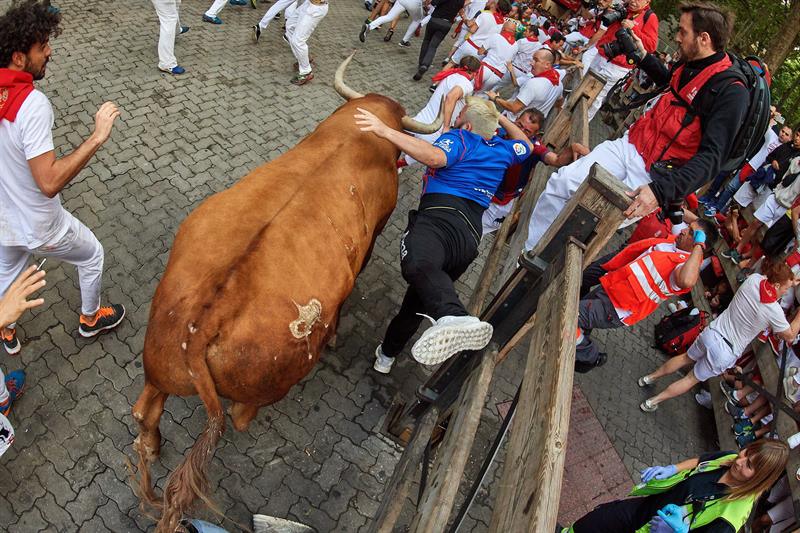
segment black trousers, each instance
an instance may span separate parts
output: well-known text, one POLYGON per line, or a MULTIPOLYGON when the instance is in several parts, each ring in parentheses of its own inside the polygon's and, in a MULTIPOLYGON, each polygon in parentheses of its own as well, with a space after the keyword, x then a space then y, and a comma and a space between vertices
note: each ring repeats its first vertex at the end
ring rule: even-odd
POLYGON ((429 69, 439 45, 447 35, 452 25, 451 21, 440 18, 432 17, 426 26, 424 37, 421 46, 419 61, 419 66, 424 66, 429 69))
POLYGON ((573 532, 578 533, 633 533, 646 522, 642 523, 640 508, 643 498, 630 498, 628 499, 614 501, 600 505, 573 524, 573 532))
MULTIPOLYGON (((383 352, 388 356, 394 357, 400 353, 418 328, 423 318, 416 313, 423 313, 437 319, 443 316, 464 316, 468 314, 456 292, 454 283, 467 269, 478 254, 479 237, 471 226, 476 224, 474 214, 467 209, 436 205, 423 201, 419 211, 410 211, 408 227, 401 241, 401 273, 409 285, 398 313, 389 324, 382 345, 383 352)), ((478 214, 476 227, 480 227, 480 218, 478 214)))
POLYGON ((795 237, 794 229, 791 220, 789 216, 782 216, 779 220, 774 223, 770 228, 768 228, 761 243, 761 246, 765 254, 771 257, 777 257, 781 255, 787 246, 795 237))

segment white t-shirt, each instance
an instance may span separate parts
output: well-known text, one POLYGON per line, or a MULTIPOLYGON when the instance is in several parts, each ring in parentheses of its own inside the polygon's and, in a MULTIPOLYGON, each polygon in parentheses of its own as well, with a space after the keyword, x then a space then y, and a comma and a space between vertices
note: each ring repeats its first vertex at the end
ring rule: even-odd
POLYGON ((510 43, 502 34, 498 33, 489 36, 484 42, 483 47, 486 51, 486 56, 481 60, 504 74, 507 70, 506 64, 515 56, 517 49, 517 42, 510 43))
POLYGON ((41 192, 32 175, 27 161, 55 149, 52 134, 54 115, 46 95, 35 89, 25 100, 19 110, 15 121, 0 120, 0 203, 0 245, 35 248, 63 236, 68 228, 59 195, 49 199, 41 192))
POLYGON ((484 10, 488 0, 472 0, 465 8, 465 14, 468 19, 473 19, 480 11, 484 10))
POLYGON ((769 153, 781 144, 778 135, 769 127, 765 135, 764 142, 759 150, 748 162, 754 170, 758 170, 764 163, 769 153))
POLYGON ((474 22, 478 25, 478 29, 468 38, 477 46, 481 47, 489 36, 496 34, 499 34, 502 28, 502 23, 498 24, 495 19, 494 15, 488 11, 484 11, 477 15, 474 22))
POLYGON ((754 273, 748 277, 735 294, 730 304, 709 326, 733 344, 733 354, 738 358, 760 332, 769 327, 776 333, 789 329, 789 325, 785 317, 783 310, 778 302, 764 303, 760 302, 760 284, 762 280, 766 279, 764 275, 754 273))
POLYGON ((526 37, 525 37, 517 41, 517 49, 514 57, 512 60, 513 65, 517 67, 519 71, 525 72, 527 73, 531 71, 531 66, 534 53, 539 50, 543 46, 541 41, 537 40, 530 40, 526 37))
POLYGON ((462 99, 457 102, 454 108, 451 120, 451 125, 455 121, 464 105, 463 98, 470 96, 473 92, 473 82, 460 74, 453 74, 446 77, 438 84, 436 89, 426 105, 422 110, 418 112, 414 119, 424 123, 432 123, 438 116, 443 99, 448 95, 453 88, 458 87, 462 88, 463 94, 462 99))
MULTIPOLYGON (((516 93, 511 97, 510 101, 518 100, 524 104, 523 110, 530 107, 534 107, 543 113, 546 117, 556 101, 563 91, 563 86, 560 82, 556 87, 548 79, 541 77, 532 77, 524 83, 516 93)), ((515 120, 520 114, 507 112, 507 115, 510 120, 515 120)))

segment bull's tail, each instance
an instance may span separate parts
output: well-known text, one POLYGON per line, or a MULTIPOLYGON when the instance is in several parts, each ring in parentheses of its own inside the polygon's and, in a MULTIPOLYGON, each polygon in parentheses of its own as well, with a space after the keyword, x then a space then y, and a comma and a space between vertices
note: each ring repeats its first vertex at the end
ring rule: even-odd
POLYGON ((157 525, 156 533, 174 533, 182 516, 196 499, 200 499, 213 511, 222 515, 207 495, 208 487, 207 470, 216 448, 225 428, 225 415, 206 361, 205 349, 188 357, 190 373, 199 396, 206 408, 208 418, 204 430, 182 462, 169 478, 164 492, 162 516, 157 525))

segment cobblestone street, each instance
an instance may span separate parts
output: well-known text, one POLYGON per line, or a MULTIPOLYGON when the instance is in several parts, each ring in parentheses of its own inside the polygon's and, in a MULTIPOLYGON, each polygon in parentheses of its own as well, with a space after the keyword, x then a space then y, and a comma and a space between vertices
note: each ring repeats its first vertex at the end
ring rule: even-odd
MULTIPOLYGON (((413 83, 420 38, 408 50, 382 40, 380 31, 370 35, 365 47, 356 37, 366 13, 360 0, 332 0, 330 10, 308 43, 316 61, 314 81, 302 88, 290 85, 294 59, 280 32, 281 18, 271 25, 255 46, 250 30, 270 4, 259 4, 259 8, 225 6, 220 27, 200 21, 211 0, 183 0, 180 21, 192 31, 177 38, 176 55, 188 73, 177 78, 157 71, 158 23, 150 0, 101 1, 57 0, 63 14, 63 34, 52 42, 54 54, 39 88, 51 99, 55 114, 55 146, 61 156, 90 135, 96 108, 109 99, 123 110, 110 140, 63 194, 64 205, 94 231, 106 250, 103 301, 125 304, 128 317, 117 330, 89 341, 77 335, 80 296, 74 267, 48 261, 46 304, 21 318, 17 329, 24 346, 19 357, 0 356, 3 371, 23 368, 29 377, 26 392, 9 417, 17 432, 16 442, 0 461, 0 531, 130 532, 151 530, 154 522, 139 511, 126 464, 137 431, 130 410, 144 384, 141 357, 151 299, 164 268, 177 226, 197 204, 288 149, 342 103, 332 86, 335 67, 354 48, 361 48, 348 70, 348 84, 358 91, 381 93, 399 100, 412 115, 427 102, 429 77, 413 83)), ((430 372, 405 356, 387 377, 372 371, 373 353, 405 290, 398 259, 399 238, 419 196, 421 170, 402 173, 398 205, 343 310, 336 349, 326 351, 316 369, 277 404, 262 409, 246 433, 235 432, 229 422, 210 469, 213 497, 230 520, 221 524, 232 532, 249 523, 254 512, 305 522, 322 533, 365 531, 402 450, 380 433, 384 416, 398 390, 410 394, 430 372)), ((605 366, 575 379, 577 387, 610 441, 609 462, 621 461, 630 477, 605 485, 628 488, 640 469, 653 464, 669 464, 715 447, 713 415, 697 406, 692 395, 668 403, 651 415, 637 409, 645 396, 635 381, 663 359, 652 347, 652 327, 664 311, 631 329, 593 334, 610 359, 605 366)), ((169 398, 161 425, 164 444, 152 471, 160 487, 201 432, 207 417, 199 398, 169 398)), ((497 371, 469 470, 473 473, 500 422, 497 405, 513 397, 528 349, 519 346, 497 371)), ((491 482, 480 494, 462 532, 485 532, 491 517, 491 482)), ((457 285, 468 296, 490 243, 482 242, 483 253, 457 285)), ((591 453, 596 442, 577 440, 574 453, 591 453)), ((396 530, 403 531, 411 515, 410 501, 396 530)), ((220 524, 220 519, 201 508, 196 515, 220 524)), ((197 243, 213 255, 215 242, 197 243)), ((603 131, 593 132, 594 143, 602 140, 603 131)), ((436 56, 443 57, 449 38, 436 56)), ((11 1, 0 0, 3 11, 11 1)))

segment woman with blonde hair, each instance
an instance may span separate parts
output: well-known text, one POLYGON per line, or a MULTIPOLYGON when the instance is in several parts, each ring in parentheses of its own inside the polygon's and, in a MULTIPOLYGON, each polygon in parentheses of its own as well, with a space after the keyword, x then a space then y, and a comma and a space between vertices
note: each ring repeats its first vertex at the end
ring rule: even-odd
POLYGON ((642 483, 634 487, 630 498, 602 504, 580 519, 572 527, 563 529, 563 533, 708 533, 736 533, 744 526, 759 496, 770 488, 785 471, 789 453, 788 447, 784 442, 762 439, 749 445, 738 452, 720 452, 708 454, 673 465, 650 467, 642 472, 642 483))

